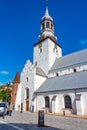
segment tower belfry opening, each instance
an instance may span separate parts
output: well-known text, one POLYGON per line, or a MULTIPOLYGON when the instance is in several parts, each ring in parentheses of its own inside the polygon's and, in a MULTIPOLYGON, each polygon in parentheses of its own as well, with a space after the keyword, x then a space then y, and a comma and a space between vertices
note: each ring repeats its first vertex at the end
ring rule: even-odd
POLYGON ((40 34, 38 38, 39 41, 41 41, 46 38, 49 37, 55 41, 57 40, 57 38, 54 34, 54 23, 52 18, 49 14, 48 7, 48 0, 46 0, 46 10, 44 15, 41 20, 40 25, 40 30, 41 30, 40 34))

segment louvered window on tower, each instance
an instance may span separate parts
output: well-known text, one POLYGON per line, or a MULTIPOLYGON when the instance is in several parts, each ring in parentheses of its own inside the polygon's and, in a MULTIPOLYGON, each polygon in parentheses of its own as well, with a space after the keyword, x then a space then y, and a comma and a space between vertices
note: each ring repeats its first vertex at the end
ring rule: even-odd
POLYGON ((57 52, 58 54, 57 46, 58 45, 54 44, 53 52, 57 52))
POLYGON ((47 22, 46 25, 47 28, 49 28, 49 22, 47 22))
POLYGON ((54 43, 54 48, 57 49, 57 45, 55 44, 54 43))
POLYGON ((39 43, 39 48, 43 47, 42 46, 42 43, 39 43))
POLYGON ((51 28, 53 31, 53 25, 51 23, 51 28))
POLYGON ((44 29, 44 22, 42 25, 42 29, 44 29))
POLYGON ((41 54, 42 51, 42 43, 39 43, 39 50, 41 54))

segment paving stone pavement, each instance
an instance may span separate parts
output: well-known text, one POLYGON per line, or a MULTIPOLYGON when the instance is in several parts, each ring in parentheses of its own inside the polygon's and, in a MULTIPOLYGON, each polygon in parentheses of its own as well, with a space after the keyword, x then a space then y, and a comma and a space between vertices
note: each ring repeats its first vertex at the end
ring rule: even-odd
POLYGON ((12 116, 10 116, 6 115, 4 120, 1 116, 0 119, 0 120, 11 124, 24 129, 25 130, 87 130, 87 119, 74 118, 62 116, 50 115, 45 114, 45 120, 44 118, 45 123, 45 127, 38 127, 38 113, 22 112, 24 113, 16 112, 14 111, 12 116))

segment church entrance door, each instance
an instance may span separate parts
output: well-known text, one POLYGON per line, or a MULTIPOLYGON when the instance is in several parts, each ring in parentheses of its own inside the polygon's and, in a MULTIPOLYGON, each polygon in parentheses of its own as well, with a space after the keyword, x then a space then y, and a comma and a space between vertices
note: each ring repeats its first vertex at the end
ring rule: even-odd
POLYGON ((26 101, 26 111, 29 111, 29 101, 26 101))

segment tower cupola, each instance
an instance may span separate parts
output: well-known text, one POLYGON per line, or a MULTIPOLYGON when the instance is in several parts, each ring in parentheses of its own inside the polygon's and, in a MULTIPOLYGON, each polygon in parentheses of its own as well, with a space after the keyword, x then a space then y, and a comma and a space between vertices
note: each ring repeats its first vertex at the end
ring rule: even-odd
POLYGON ((57 38, 54 34, 54 23, 52 18, 49 14, 48 7, 48 3, 47 1, 46 8, 45 15, 42 17, 40 25, 41 26, 40 29, 41 31, 39 37, 38 36, 39 41, 40 41, 46 38, 46 37, 50 37, 51 38, 55 41, 57 40, 57 38))

